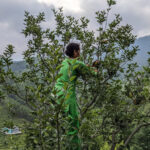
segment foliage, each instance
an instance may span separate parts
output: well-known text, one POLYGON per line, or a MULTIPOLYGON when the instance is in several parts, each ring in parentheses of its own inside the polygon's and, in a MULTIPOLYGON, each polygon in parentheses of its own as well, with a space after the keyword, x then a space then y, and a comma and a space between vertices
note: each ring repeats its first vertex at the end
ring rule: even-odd
MULTIPOLYGON (((26 125, 26 131, 25 148, 30 150, 35 149, 39 149, 43 150, 54 149, 62 150, 67 148, 68 139, 67 138, 66 133, 68 129, 68 117, 63 115, 63 102, 59 104, 56 103, 58 98, 57 93, 58 91, 54 88, 56 80, 61 76, 58 73, 61 66, 61 63, 65 56, 64 55, 65 48, 68 43, 74 40, 78 40, 82 49, 80 60, 87 64, 92 64, 92 61, 96 59, 100 61, 97 76, 91 77, 90 78, 85 76, 79 78, 77 82, 77 92, 80 114, 79 116, 81 125, 80 130, 80 136, 82 140, 82 149, 97 150, 102 148, 114 150, 119 148, 119 150, 131 147, 130 142, 135 133, 139 131, 142 127, 149 125, 149 110, 141 113, 142 108, 148 106, 150 98, 149 81, 149 66, 142 72, 135 72, 136 64, 131 63, 139 47, 133 46, 136 37, 132 33, 132 26, 128 25, 121 25, 122 19, 118 13, 112 22, 108 22, 109 13, 115 2, 114 0, 107 0, 108 5, 108 9, 96 12, 96 20, 99 26, 97 31, 89 31, 88 26, 89 20, 84 17, 77 19, 71 16, 64 16, 62 8, 53 11, 56 23, 56 29, 43 29, 41 25, 45 20, 44 13, 40 13, 36 17, 26 12, 24 22, 25 27, 22 32, 28 40, 28 48, 24 53, 24 60, 28 68, 18 75, 17 75, 11 70, 10 66, 13 63, 11 57, 14 52, 14 49, 12 45, 8 45, 0 61, 0 81, 3 90, 20 98, 32 111, 32 115, 35 120, 31 123, 26 125), (128 63, 128 69, 124 70, 125 63, 128 63), (124 80, 120 79, 121 74, 124 74, 124 80)), ((67 90, 70 83, 66 83, 63 88, 65 95, 64 102, 67 98, 67 90)), ((71 77, 69 81, 73 80, 71 77)))
MULTIPOLYGON (((13 149, 18 150, 16 149, 20 150, 20 149, 24 150, 25 148, 25 144, 24 142, 25 136, 24 132, 23 134, 15 135, 6 135, 1 132, 0 133, 0 149, 3 150, 11 150, 13 149)), ((21 129, 22 133, 24 129, 23 123, 24 125, 24 122, 26 122, 26 120, 18 118, 13 116, 13 117, 9 115, 7 108, 5 105, 1 104, 0 107, 0 130, 5 127, 12 127, 13 125, 17 126, 21 129)))

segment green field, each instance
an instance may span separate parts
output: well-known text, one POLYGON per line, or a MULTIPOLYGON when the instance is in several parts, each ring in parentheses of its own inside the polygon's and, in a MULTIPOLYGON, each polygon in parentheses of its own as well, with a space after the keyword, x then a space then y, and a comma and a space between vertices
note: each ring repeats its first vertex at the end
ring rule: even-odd
MULTIPOLYGON (((0 132, 0 150, 23 150, 24 144, 24 139, 25 135, 24 133, 16 135, 5 135, 4 133, 0 132)), ((0 108, 0 131, 4 126, 5 128, 6 124, 10 124, 12 123, 20 128, 23 133, 24 126, 23 126, 26 121, 26 120, 10 116, 10 114, 8 112, 7 108, 5 106, 1 105, 0 108)))

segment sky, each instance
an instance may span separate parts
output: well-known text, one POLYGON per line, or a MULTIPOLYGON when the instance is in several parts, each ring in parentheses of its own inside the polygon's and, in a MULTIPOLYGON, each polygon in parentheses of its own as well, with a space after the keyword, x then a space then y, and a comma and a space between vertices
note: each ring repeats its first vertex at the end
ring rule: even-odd
MULTIPOLYGON (((39 12, 45 12, 46 18, 46 22, 42 26, 50 28, 55 28, 55 23, 53 14, 51 10, 52 8, 56 8, 63 7, 64 13, 66 15, 71 15, 79 19, 81 16, 85 16, 90 20, 89 29, 94 30, 97 26, 95 19, 95 12, 107 8, 106 0, 0 0, 0 54, 2 54, 7 45, 10 44, 14 45, 16 53, 12 58, 17 61, 22 59, 22 52, 26 50, 27 40, 21 32, 24 27, 23 22, 24 24, 24 12, 27 11, 34 15, 38 15, 39 12)), ((150 35, 150 0, 117 0, 117 5, 113 6, 109 19, 113 18, 114 14, 120 14, 123 19, 122 24, 128 24, 132 25, 133 29, 133 33, 139 37, 150 35)))

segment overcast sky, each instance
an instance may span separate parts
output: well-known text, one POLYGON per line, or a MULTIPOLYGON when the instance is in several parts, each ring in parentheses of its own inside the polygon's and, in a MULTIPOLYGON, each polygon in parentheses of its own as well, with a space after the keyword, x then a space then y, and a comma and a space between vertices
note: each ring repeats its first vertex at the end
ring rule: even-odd
MULTIPOLYGON (((44 26, 51 27, 55 27, 53 15, 51 9, 52 8, 54 8, 63 7, 65 15, 72 15, 76 17, 84 16, 88 17, 91 21, 89 28, 95 29, 94 28, 96 27, 96 23, 94 19, 95 13, 95 11, 102 10, 107 7, 106 6, 106 0, 0 0, 0 53, 1 55, 3 51, 7 44, 13 44, 15 47, 16 53, 13 58, 16 60, 21 60, 22 56, 21 57, 22 52, 26 49, 26 40, 21 32, 23 28, 24 12, 25 11, 29 11, 31 14, 36 15, 40 12, 45 12, 47 21, 44 26)), ((119 13, 123 18, 123 24, 128 24, 132 25, 134 29, 133 32, 135 34, 139 37, 147 35, 150 35, 150 0, 117 0, 117 5, 113 6, 111 14, 113 14, 119 13)), ((112 16, 112 15, 111 16, 110 14, 110 19, 112 16)))

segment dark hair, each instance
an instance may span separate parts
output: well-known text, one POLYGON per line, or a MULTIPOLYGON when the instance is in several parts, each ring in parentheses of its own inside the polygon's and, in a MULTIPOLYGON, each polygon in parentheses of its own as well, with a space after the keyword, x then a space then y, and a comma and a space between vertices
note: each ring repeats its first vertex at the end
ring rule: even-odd
POLYGON ((78 51, 80 49, 80 45, 77 43, 69 43, 66 48, 65 54, 70 57, 73 58, 74 54, 74 50, 78 51))

